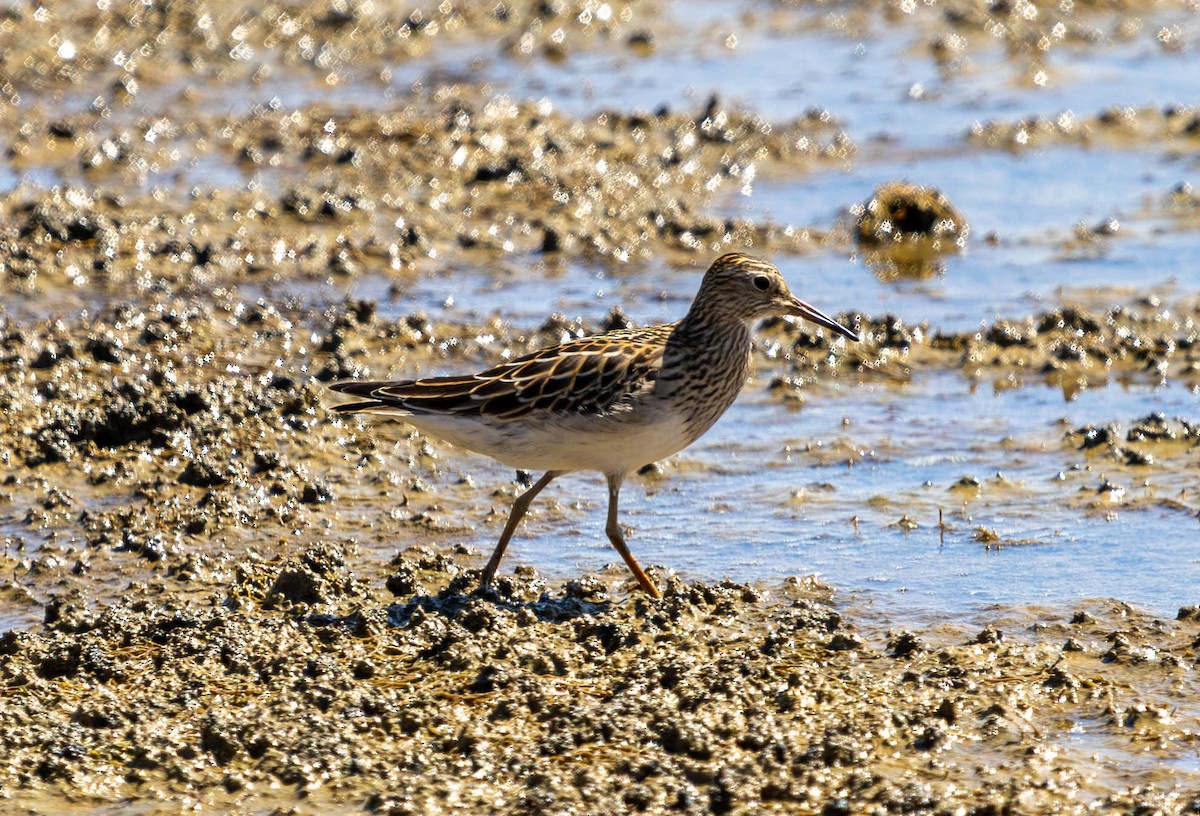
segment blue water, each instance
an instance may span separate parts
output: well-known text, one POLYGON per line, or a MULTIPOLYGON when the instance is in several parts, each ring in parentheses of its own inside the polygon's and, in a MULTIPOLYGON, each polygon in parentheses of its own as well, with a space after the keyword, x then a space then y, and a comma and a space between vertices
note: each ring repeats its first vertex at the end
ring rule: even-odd
MULTIPOLYGON (((1180 605, 1200 603, 1200 524, 1191 511, 1117 505, 1101 511, 1084 505, 1109 469, 1105 460, 1092 461, 1062 439, 1065 432, 1088 423, 1131 422, 1151 410, 1195 416, 1198 395, 1179 387, 1117 386, 1085 391, 1069 403, 1054 389, 1038 386, 999 391, 971 386, 953 373, 929 374, 904 387, 850 384, 814 395, 796 412, 767 397, 763 383, 757 381, 706 438, 678 456, 663 479, 632 479, 622 493, 622 519, 634 529, 629 544, 639 559, 688 577, 760 580, 774 586, 785 577, 814 575, 838 589, 843 598, 875 604, 896 623, 930 613, 963 614, 994 604, 1068 603, 1092 597, 1117 597, 1171 617, 1180 605), (965 475, 981 482, 981 496, 970 499, 952 488, 965 475), (979 527, 996 533, 1001 545, 988 547, 974 536, 979 527), (905 515, 920 526, 908 531, 897 524, 905 515)), ((618 562, 603 533, 606 495, 599 475, 581 474, 561 478, 538 501, 544 505, 512 544, 511 563, 534 563, 550 575, 564 576, 618 562)), ((1127 488, 1127 498, 1174 495, 1179 488, 1152 470, 1134 476, 1111 474, 1109 478, 1127 488)), ((445 467, 474 473, 480 487, 510 479, 508 472, 479 458, 446 449, 445 467)), ((485 551, 501 520, 477 527, 474 543, 485 551)), ((1190 467, 1200 466, 1199 449, 1191 454, 1190 467)))

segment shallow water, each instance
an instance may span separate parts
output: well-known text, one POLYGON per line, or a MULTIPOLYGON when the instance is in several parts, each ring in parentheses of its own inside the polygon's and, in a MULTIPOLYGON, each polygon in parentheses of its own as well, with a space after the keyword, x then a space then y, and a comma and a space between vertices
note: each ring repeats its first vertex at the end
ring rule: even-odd
MULTIPOLYGON (((1195 297, 1194 270, 1200 267, 1200 231, 1160 232, 1148 220, 1118 218, 1124 226, 1120 236, 1103 240, 1090 251, 1063 250, 1057 241, 1020 235, 1034 232, 1034 218, 1007 228, 998 244, 973 243, 965 255, 945 258, 943 271, 925 279, 883 280, 851 250, 825 250, 807 257, 777 259, 794 292, 831 315, 850 310, 872 315, 895 314, 908 323, 927 323, 932 330, 965 331, 1004 318, 1015 319, 1075 302, 1102 309, 1154 296, 1167 305, 1195 297)), ((246 298, 336 300, 349 296, 380 301, 382 315, 397 316, 421 310, 453 319, 501 318, 518 326, 535 325, 553 311, 594 323, 617 305, 638 325, 676 319, 684 312, 699 282, 700 270, 653 263, 615 268, 519 256, 508 259, 424 270, 400 282, 391 276, 365 276, 339 287, 285 279, 241 292, 246 298)), ((764 184, 763 211, 793 207, 797 184, 777 191, 764 184)), ((1080 189, 1079 201, 1084 208, 1097 209, 1080 189)), ((827 183, 848 189, 854 182, 830 179, 827 183)), ((1032 188, 1044 183, 1031 174, 1026 183, 1032 188)), ((845 204, 855 203, 849 190, 843 189, 845 204)), ((1071 224, 1064 222, 1059 235, 1068 237, 1071 224)), ((814 223, 784 219, 784 223, 814 223)))
MULTIPOLYGON (((448 79, 487 81, 496 90, 520 98, 548 98, 557 108, 579 116, 599 111, 677 109, 689 100, 698 107, 713 93, 778 121, 814 108, 827 109, 862 139, 880 136, 916 147, 943 146, 978 121, 1031 114, 1053 116, 1072 108, 1079 114, 1096 112, 1115 104, 1159 105, 1190 102, 1197 59, 1193 50, 1167 51, 1155 40, 1156 29, 1178 26, 1180 39, 1194 39, 1200 28, 1194 13, 1167 8, 1127 39, 1118 31, 1127 18, 1116 13, 1089 15, 1089 21, 1107 45, 1100 49, 1061 44, 1044 56, 1045 83, 1036 85, 1020 60, 1010 60, 1000 40, 980 34, 965 40, 959 67, 943 68, 930 55, 929 39, 938 26, 938 11, 931 6, 887 21, 872 13, 844 14, 839 10, 762 2, 707 0, 684 4, 664 4, 667 24, 654 27, 660 34, 655 52, 644 56, 623 48, 598 48, 572 53, 563 62, 502 56, 477 46, 444 49, 428 62, 412 62, 393 71, 389 90, 400 97, 415 83, 430 85, 448 79)), ((362 85, 356 98, 369 99, 378 89, 362 85)))
MULTIPOLYGON (((851 385, 815 396, 798 411, 788 411, 755 384, 708 436, 679 456, 663 479, 631 479, 622 493, 622 517, 633 529, 629 544, 639 559, 693 577, 759 580, 772 587, 786 577, 814 575, 841 591, 844 602, 873 607, 893 624, 962 616, 1000 605, 1068 605, 1092 597, 1116 597, 1165 617, 1195 601, 1200 583, 1197 519, 1187 511, 1157 507, 1086 507, 1078 499, 1095 493, 1105 468, 1061 440, 1065 431, 1084 425, 1135 419, 1155 410, 1174 415, 1194 411, 1197 397, 1183 388, 1113 387, 1084 392, 1069 403, 1054 389, 1034 387, 996 392, 971 386, 955 375, 939 374, 905 387, 851 385), (965 475, 980 481, 979 497, 965 496, 955 485, 965 475), (998 537, 990 546, 975 536, 982 527, 998 537)), ((513 562, 531 562, 554 577, 599 568, 617 559, 603 535, 605 493, 598 475, 565 476, 548 489, 511 548, 513 562)), ((445 453, 445 467, 473 474, 481 491, 508 478, 507 471, 454 452, 445 453)), ((1143 484, 1115 477, 1134 496, 1171 496, 1177 488, 1149 472, 1143 484)), ((475 545, 486 552, 498 520, 475 529, 475 545)))

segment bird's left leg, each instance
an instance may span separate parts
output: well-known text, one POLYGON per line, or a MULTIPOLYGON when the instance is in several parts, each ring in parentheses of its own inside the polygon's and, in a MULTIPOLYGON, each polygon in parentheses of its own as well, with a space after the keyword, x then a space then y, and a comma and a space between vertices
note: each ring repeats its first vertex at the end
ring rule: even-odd
POLYGON ((513 535, 518 524, 527 512, 533 500, 553 479, 562 474, 562 471, 548 471, 531 487, 514 500, 507 522, 497 545, 482 574, 480 589, 485 589, 490 586, 509 542, 513 535))

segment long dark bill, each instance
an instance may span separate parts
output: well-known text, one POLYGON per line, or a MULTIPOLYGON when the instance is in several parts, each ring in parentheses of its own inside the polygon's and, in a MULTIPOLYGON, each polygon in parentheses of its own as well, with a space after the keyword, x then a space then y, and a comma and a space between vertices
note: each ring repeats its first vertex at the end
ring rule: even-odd
POLYGON ((830 317, 814 307, 797 298, 793 298, 791 314, 800 317, 830 330, 850 340, 857 341, 861 339, 857 333, 843 326, 830 317))

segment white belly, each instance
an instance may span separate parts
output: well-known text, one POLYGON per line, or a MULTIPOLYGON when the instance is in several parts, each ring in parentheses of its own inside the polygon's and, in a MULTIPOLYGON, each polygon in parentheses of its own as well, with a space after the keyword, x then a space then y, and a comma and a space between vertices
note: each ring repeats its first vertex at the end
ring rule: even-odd
POLYGON ((546 418, 540 423, 482 422, 477 418, 424 415, 402 417, 404 421, 431 435, 463 448, 487 455, 509 466, 523 470, 596 471, 607 473, 624 473, 675 454, 694 441, 681 420, 671 412, 663 412, 651 419, 630 415, 588 419, 576 417, 546 418))

